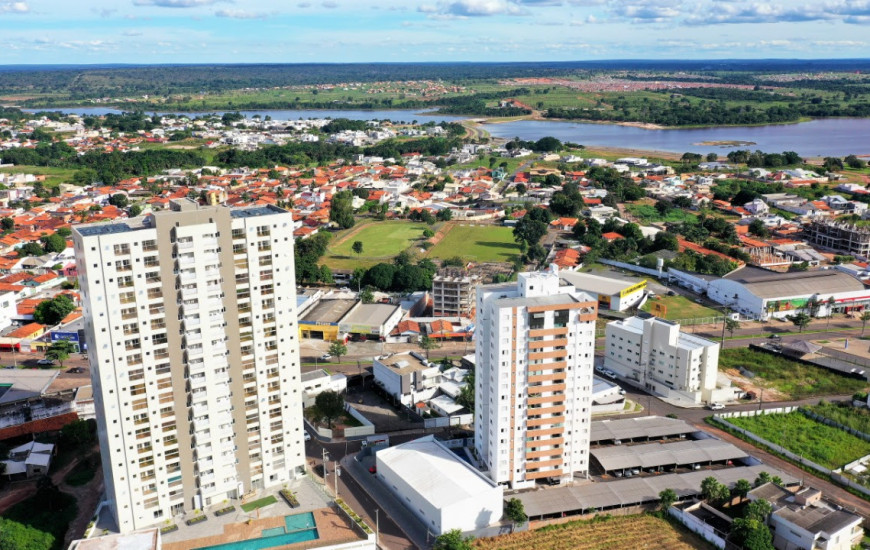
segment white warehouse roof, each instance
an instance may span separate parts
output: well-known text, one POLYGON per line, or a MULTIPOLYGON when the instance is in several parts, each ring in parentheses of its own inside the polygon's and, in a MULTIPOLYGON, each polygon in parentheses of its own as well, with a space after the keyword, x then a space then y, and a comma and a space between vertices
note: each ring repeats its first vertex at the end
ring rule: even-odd
POLYGON ((411 486, 423 498, 436 508, 446 507, 456 502, 477 497, 492 491, 495 484, 476 471, 430 435, 396 446, 380 450, 377 454, 377 458, 411 486))

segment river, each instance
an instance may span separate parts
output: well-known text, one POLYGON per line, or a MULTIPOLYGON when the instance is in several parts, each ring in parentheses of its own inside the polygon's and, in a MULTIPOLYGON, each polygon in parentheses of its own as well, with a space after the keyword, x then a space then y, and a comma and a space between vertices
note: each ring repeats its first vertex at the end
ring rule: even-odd
MULTIPOLYGON (((723 154, 736 149, 758 149, 768 152, 795 151, 805 157, 845 156, 851 154, 870 157, 870 119, 840 119, 831 118, 793 124, 740 127, 716 127, 681 129, 649 129, 621 125, 539 120, 522 120, 511 122, 486 124, 482 126, 495 137, 510 139, 517 136, 525 140, 535 140, 548 136, 584 145, 653 151, 706 153, 713 152, 723 154), (745 142, 737 145, 704 145, 703 142, 745 142)), ((431 110, 253 110, 240 112, 248 117, 256 115, 269 116, 276 120, 289 120, 313 118, 344 118, 366 120, 416 121, 420 123, 461 120, 466 117, 433 114, 431 110)), ((108 107, 56 108, 62 112, 86 116, 122 112, 108 107)), ((171 112, 178 115, 201 116, 205 113, 183 112, 171 112)))

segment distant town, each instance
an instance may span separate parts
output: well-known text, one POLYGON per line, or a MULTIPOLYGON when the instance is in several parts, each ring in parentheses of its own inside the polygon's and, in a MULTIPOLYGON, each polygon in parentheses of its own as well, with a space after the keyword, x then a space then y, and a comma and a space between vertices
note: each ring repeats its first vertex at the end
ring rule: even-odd
MULTIPOLYGON (((654 547, 836 550, 863 547, 870 504, 870 352, 865 327, 870 318, 870 169, 865 155, 805 157, 793 151, 760 151, 740 144, 701 155, 603 148, 557 139, 494 138, 473 120, 405 121, 322 118, 279 119, 268 115, 27 112, 4 107, 0 128, 0 547, 40 550, 306 548, 343 549, 408 548, 460 549, 654 547)), ((441 98, 472 92, 465 85, 423 80, 352 85, 355 92, 441 98)), ((583 84, 554 83, 586 92, 633 91, 629 75, 613 75, 583 84)), ((486 110, 539 110, 514 97, 498 97, 486 110)), ((504 86, 541 85, 537 78, 504 79, 504 86)), ((703 89, 755 91, 755 87, 700 84, 703 89)), ((310 90, 332 91, 336 85, 310 85, 310 90)))

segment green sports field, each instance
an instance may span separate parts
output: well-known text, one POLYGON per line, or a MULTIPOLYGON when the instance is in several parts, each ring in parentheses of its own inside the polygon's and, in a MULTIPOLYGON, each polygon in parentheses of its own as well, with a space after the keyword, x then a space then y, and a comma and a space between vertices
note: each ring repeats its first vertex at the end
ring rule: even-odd
POLYGON ((422 243, 424 230, 429 228, 436 232, 436 227, 431 227, 423 223, 416 223, 404 221, 385 221, 367 224, 361 228, 354 228, 338 236, 334 245, 328 248, 325 263, 332 268, 345 269, 352 269, 359 266, 366 267, 373 265, 381 261, 386 261, 415 244, 422 243), (358 256, 353 252, 352 247, 355 241, 361 241, 363 245, 363 252, 358 256))
POLYGON ((519 247, 513 239, 512 228, 506 227, 457 223, 439 243, 430 250, 429 257, 442 259, 460 256, 467 260, 478 262, 511 262, 519 253, 519 247))

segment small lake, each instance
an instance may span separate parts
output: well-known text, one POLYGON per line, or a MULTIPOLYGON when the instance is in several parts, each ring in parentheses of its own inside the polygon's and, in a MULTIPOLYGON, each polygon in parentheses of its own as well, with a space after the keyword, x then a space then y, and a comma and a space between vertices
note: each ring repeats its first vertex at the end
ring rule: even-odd
POLYGON ((795 124, 740 127, 723 127, 655 130, 611 124, 605 124, 526 120, 483 125, 493 136, 510 139, 517 136, 525 140, 535 140, 548 136, 589 146, 599 146, 682 153, 687 152, 702 153, 716 152, 723 154, 736 149, 761 150, 767 152, 795 151, 805 157, 844 156, 849 154, 870 155, 870 119, 848 119, 821 119, 795 124), (720 146, 699 144, 703 142, 723 142, 728 141, 755 142, 751 145, 720 146))
MULTIPOLYGON (((296 120, 303 119, 344 118, 356 120, 390 120, 396 122, 405 122, 409 123, 416 120, 418 123, 462 120, 469 117, 433 114, 434 109, 422 110, 254 110, 190 112, 178 111, 145 111, 149 114, 154 113, 161 115, 167 114, 185 116, 192 118, 213 114, 221 115, 226 112, 238 112, 249 118, 258 115, 263 118, 269 116, 275 120, 296 120)), ((111 113, 120 114, 124 110, 106 107, 72 107, 68 108, 21 109, 26 112, 55 111, 83 116, 97 116, 111 113)))
MULTIPOLYGON (((691 152, 705 154, 711 152, 723 154, 736 149, 758 149, 768 152, 795 151, 805 157, 844 156, 851 154, 870 157, 870 119, 832 118, 793 124, 740 127, 721 127, 656 130, 621 125, 537 120, 527 120, 483 125, 494 137, 507 138, 519 137, 525 140, 535 140, 548 136, 585 145, 680 153, 691 152), (701 145, 702 142, 732 142, 736 141, 753 143, 725 146, 701 145)), ((433 114, 431 110, 251 110, 240 112, 249 118, 258 115, 276 120, 292 120, 314 118, 344 118, 360 120, 391 120, 397 122, 410 122, 415 120, 419 123, 462 120, 469 117, 433 114)), ((80 107, 74 108, 42 109, 86 116, 122 112, 121 110, 105 107, 80 107)), ((208 114, 200 112, 161 112, 156 114, 172 114, 193 117, 208 114)), ((40 110, 26 109, 30 113, 40 110)), ((225 111, 215 111, 219 116, 225 111)))

